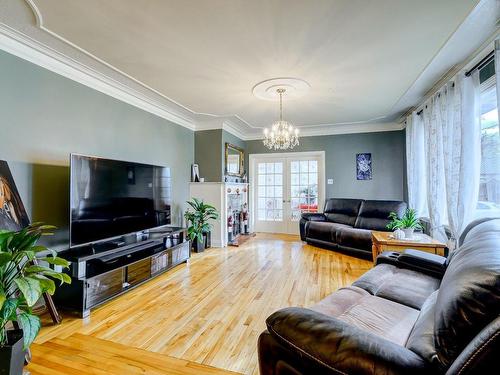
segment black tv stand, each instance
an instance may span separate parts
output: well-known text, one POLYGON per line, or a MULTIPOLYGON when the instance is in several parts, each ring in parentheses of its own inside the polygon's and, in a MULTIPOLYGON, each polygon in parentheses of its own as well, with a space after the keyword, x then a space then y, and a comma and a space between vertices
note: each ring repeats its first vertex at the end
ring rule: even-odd
POLYGON ((73 283, 59 287, 54 297, 59 307, 76 311, 82 317, 88 317, 91 309, 113 298, 126 292, 147 281, 188 260, 190 256, 190 244, 187 236, 186 229, 177 227, 164 227, 147 232, 134 237, 135 241, 130 241, 130 236, 126 239, 113 240, 109 243, 91 244, 69 249, 59 254, 70 262, 70 268, 69 272, 73 283))

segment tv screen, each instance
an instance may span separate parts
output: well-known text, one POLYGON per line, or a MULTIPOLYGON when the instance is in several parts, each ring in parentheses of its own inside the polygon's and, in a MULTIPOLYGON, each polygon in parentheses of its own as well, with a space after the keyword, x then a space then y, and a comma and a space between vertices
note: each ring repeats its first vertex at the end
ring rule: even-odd
POLYGON ((166 225, 171 223, 171 180, 170 169, 165 167, 72 154, 70 166, 70 239, 71 246, 75 246, 112 238, 131 233, 166 225))

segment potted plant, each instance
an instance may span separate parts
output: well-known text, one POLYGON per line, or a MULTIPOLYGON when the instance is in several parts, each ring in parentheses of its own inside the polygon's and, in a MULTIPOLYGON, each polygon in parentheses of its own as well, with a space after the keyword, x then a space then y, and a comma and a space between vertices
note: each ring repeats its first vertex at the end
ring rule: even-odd
POLYGON ((42 265, 35 264, 35 259, 51 264, 67 268, 69 264, 66 260, 57 257, 55 252, 36 244, 42 235, 48 235, 56 227, 35 223, 19 231, 12 231, 0 230, 0 374, 8 374, 15 375, 22 374, 25 351, 34 340, 38 333, 41 325, 40 320, 32 311, 32 307, 45 291, 52 295, 56 290, 55 280, 61 283, 70 283, 71 279, 68 275, 42 265), (49 251, 51 255, 39 258, 35 255, 49 251))
POLYGON ((420 221, 415 210, 408 207, 404 214, 400 219, 394 211, 389 214, 389 218, 392 221, 386 226, 390 230, 394 230, 401 229, 404 233, 404 237, 408 239, 412 238, 414 230, 417 229, 422 229, 420 221))
POLYGON ((218 220, 219 215, 215 207, 205 203, 197 198, 193 198, 191 201, 187 201, 187 204, 191 207, 193 211, 187 210, 185 213, 185 218, 190 224, 187 231, 188 237, 192 242, 192 246, 196 252, 201 252, 204 250, 205 246, 204 236, 206 236, 210 230, 212 226, 209 222, 209 220, 218 220))

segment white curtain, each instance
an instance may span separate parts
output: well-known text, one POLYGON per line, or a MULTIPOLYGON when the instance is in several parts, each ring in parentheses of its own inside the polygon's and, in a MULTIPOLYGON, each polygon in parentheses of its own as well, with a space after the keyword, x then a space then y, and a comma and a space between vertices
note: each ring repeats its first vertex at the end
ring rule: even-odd
POLYGON ((445 225, 449 225, 454 239, 458 239, 465 226, 473 219, 478 199, 481 148, 480 147, 479 72, 475 71, 470 77, 466 77, 462 71, 456 77, 437 92, 425 105, 423 110, 427 180, 427 200, 432 236, 441 241, 446 242, 445 225))
POLYGON ((406 119, 406 149, 407 171, 408 201, 409 207, 415 209, 419 217, 428 217, 427 200, 427 190, 426 177, 427 173, 426 168, 425 137, 424 133, 423 118, 415 111, 406 119))
POLYGON ((445 110, 446 118, 443 118, 443 142, 448 221, 453 237, 457 240, 468 223, 473 220, 477 206, 479 190, 481 155, 481 138, 479 97, 480 93, 479 71, 475 70, 469 78, 460 73, 456 78, 454 84, 447 84, 446 106, 445 110))
POLYGON ((427 195, 427 200, 431 227, 430 231, 433 238, 446 243, 447 239, 444 227, 447 221, 446 214, 446 191, 444 173, 443 126, 442 128, 445 96, 443 89, 430 99, 425 106, 423 112, 426 145, 427 195))
POLYGON ((500 39, 496 39, 495 42, 495 56, 494 60, 496 77, 497 104, 497 108, 499 112, 499 117, 498 117, 500 120, 500 39))

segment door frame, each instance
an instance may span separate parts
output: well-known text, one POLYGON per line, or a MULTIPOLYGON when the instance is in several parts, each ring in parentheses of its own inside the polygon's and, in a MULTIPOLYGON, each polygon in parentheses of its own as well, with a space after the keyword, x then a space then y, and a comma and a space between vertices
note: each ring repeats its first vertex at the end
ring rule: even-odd
MULTIPOLYGON (((318 209, 324 206, 326 185, 325 151, 308 151, 304 152, 281 152, 271 153, 249 154, 249 198, 250 220, 250 227, 255 229, 255 221, 256 213, 254 208, 256 197, 255 195, 257 191, 256 180, 256 161, 258 160, 278 158, 307 157, 315 157, 319 159, 318 174, 318 209)), ((284 176, 284 182, 287 177, 288 176, 284 176)), ((289 191, 289 187, 287 187, 286 191, 289 191)))

